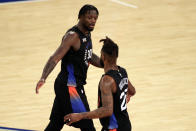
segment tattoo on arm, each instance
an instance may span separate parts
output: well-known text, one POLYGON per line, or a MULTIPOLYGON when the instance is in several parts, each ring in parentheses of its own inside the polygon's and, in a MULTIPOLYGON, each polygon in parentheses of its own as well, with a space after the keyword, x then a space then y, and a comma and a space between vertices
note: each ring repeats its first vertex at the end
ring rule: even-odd
POLYGON ((107 80, 102 80, 101 89, 100 87, 101 91, 102 103, 102 107, 99 108, 93 111, 89 112, 82 113, 83 115, 83 119, 90 119, 97 118, 101 118, 109 116, 111 116, 113 112, 113 101, 112 88, 113 84, 109 79, 107 80))
POLYGON ((54 68, 55 67, 57 63, 50 58, 45 66, 43 70, 42 77, 41 78, 45 80, 54 68))
POLYGON ((70 32, 66 34, 62 39, 61 45, 60 45, 54 53, 49 59, 43 70, 42 77, 40 78, 45 80, 54 68, 58 62, 59 61, 62 59, 65 54, 66 54, 73 44, 73 43, 77 43, 79 40, 78 36, 77 34, 73 32, 70 32))
POLYGON ((97 67, 103 68, 103 67, 100 62, 100 59, 96 54, 92 53, 91 64, 97 67))

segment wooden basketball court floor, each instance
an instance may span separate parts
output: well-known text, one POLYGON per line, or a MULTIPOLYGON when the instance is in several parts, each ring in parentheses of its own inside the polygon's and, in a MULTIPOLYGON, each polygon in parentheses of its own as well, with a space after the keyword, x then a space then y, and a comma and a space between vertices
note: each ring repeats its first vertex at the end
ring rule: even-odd
MULTIPOLYGON (((72 1, 64 0, 50 0, 46 1, 5 4, 0 4, 0 126, 7 127, 36 130, 43 130, 48 123, 54 97, 53 85, 55 78, 59 71, 60 64, 58 64, 54 71, 50 74, 44 87, 40 89, 39 95, 35 95, 35 86, 41 75, 42 70, 49 56, 53 53, 60 43, 62 37, 68 28, 77 23, 77 17, 80 7, 87 3, 95 5, 100 10, 100 15, 95 29, 92 33, 92 38, 94 46, 94 52, 99 56, 102 44, 98 43, 99 39, 103 38, 107 35, 119 44, 120 52, 118 64, 126 68, 132 83, 135 87, 137 92, 128 105, 128 110, 134 131, 192 131, 196 130, 196 30, 196 1, 194 0, 130 0, 76 0, 72 1)), ((87 84, 85 87, 91 110, 96 109, 97 105, 97 86, 103 70, 90 66, 88 74, 87 84)), ((79 130, 64 125, 63 131, 77 131, 79 130)), ((97 118, 94 122, 98 131, 102 128, 97 118)))

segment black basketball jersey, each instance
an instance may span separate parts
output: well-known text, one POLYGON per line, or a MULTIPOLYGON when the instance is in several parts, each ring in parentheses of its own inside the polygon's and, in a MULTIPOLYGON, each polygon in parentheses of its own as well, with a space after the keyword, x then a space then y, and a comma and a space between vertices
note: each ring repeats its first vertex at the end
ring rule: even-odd
MULTIPOLYGON (((112 116, 99 119, 104 129, 108 130, 109 129, 118 129, 118 131, 122 131, 121 130, 125 131, 129 131, 131 130, 131 126, 127 110, 126 101, 126 96, 128 89, 128 80, 127 73, 125 69, 119 66, 118 65, 118 70, 110 70, 103 75, 102 78, 104 75, 108 75, 113 78, 116 84, 117 88, 117 89, 116 93, 113 93, 113 112, 112 116)), ((98 92, 98 107, 100 107, 102 106, 101 95, 100 87, 99 85, 98 92)))
POLYGON ((87 72, 92 55, 92 47, 91 34, 85 35, 79 30, 77 26, 75 26, 73 27, 66 32, 68 32, 72 31, 77 33, 79 36, 81 45, 78 51, 74 51, 73 48, 70 48, 66 55, 62 58, 61 67, 61 71, 58 76, 60 79, 67 83, 67 86, 72 86, 76 87, 77 86, 86 84, 86 82, 87 72))

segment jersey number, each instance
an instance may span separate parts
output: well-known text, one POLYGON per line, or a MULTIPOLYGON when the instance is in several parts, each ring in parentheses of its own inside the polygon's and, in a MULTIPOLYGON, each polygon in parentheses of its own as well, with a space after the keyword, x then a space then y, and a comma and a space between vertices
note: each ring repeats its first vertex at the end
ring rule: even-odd
POLYGON ((127 89, 126 89, 121 93, 120 98, 121 99, 122 99, 121 107, 121 111, 125 110, 126 109, 127 109, 126 101, 126 97, 127 89))

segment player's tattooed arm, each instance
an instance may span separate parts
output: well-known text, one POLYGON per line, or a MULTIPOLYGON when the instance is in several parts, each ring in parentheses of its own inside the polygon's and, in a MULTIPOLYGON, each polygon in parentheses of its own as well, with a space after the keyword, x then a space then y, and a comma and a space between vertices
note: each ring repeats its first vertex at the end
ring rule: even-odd
POLYGON ((104 65, 103 64, 101 61, 101 60, 96 54, 92 53, 92 57, 90 63, 91 61, 91 64, 97 67, 102 68, 103 68, 104 65))
POLYGON ((116 86, 113 79, 112 78, 108 76, 104 76, 101 81, 100 86, 102 101, 102 107, 99 108, 95 110, 88 112, 79 113, 75 113, 69 114, 64 117, 64 121, 69 125, 82 119, 88 119, 101 118, 105 117, 110 116, 113 114, 113 98, 112 91, 114 86, 116 86))
POLYGON ((39 91, 38 91, 43 85, 49 74, 50 74, 57 64, 63 57, 68 51, 72 46, 75 50, 76 49, 79 47, 80 43, 80 42, 79 38, 77 34, 73 32, 68 32, 63 38, 61 44, 54 53, 49 59, 46 64, 43 70, 42 75, 40 79, 37 83, 36 88, 36 93, 39 93, 39 91))
POLYGON ((43 70, 42 77, 41 75, 41 80, 44 80, 45 81, 48 76, 54 68, 55 67, 57 63, 51 58, 53 57, 50 57, 43 70))
POLYGON ((72 32, 68 32, 63 38, 61 44, 54 53, 49 59, 44 68, 43 71, 41 79, 44 79, 44 81, 47 77, 49 75, 56 65, 68 51, 71 47, 72 46, 76 46, 72 44, 80 42, 79 41, 78 35, 76 33, 72 32))
POLYGON ((100 84, 101 95, 102 107, 99 108, 95 110, 90 113, 90 112, 85 114, 84 112, 83 116, 84 114, 83 118, 86 119, 100 118, 104 117, 111 116, 113 112, 113 100, 112 89, 114 85, 114 82, 112 78, 106 75, 106 76, 103 77, 100 84))

